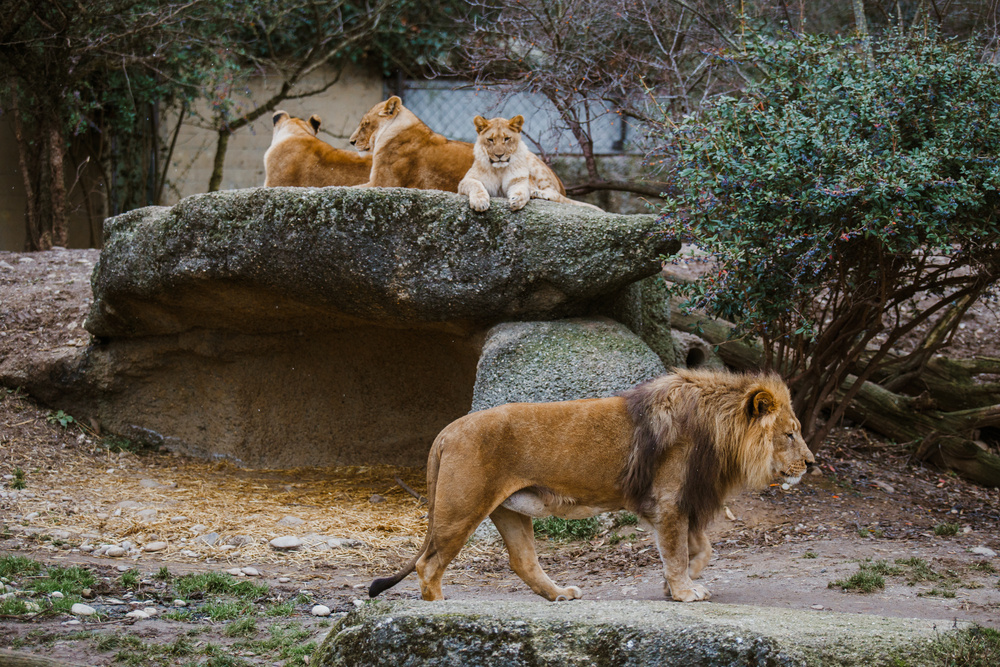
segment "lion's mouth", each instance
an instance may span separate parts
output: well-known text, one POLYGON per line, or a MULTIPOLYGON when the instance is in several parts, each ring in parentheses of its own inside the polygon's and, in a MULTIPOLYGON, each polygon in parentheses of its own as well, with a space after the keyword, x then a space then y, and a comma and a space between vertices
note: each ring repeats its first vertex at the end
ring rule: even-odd
POLYGON ((500 169, 509 166, 509 157, 505 158, 494 158, 490 157, 492 168, 500 169))

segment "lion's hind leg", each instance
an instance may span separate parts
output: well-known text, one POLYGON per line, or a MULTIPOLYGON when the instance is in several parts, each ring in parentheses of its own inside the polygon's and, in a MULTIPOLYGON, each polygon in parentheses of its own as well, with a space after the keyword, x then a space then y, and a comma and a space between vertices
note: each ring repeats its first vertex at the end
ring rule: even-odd
POLYGON ((438 496, 435 508, 434 521, 430 531, 426 549, 416 562, 416 568, 420 581, 421 595, 424 600, 444 600, 441 583, 445 569, 458 554, 476 528, 487 516, 488 508, 478 511, 467 506, 457 507, 449 507, 450 503, 442 503, 442 499, 438 496))
POLYGON ((557 587, 540 567, 535 549, 532 522, 530 517, 499 506, 489 515, 506 543, 512 569, 535 593, 551 601, 579 599, 583 596, 581 590, 577 586, 557 587))
POLYGON ((698 579, 710 560, 713 553, 710 540, 704 530, 689 530, 688 536, 689 576, 693 579, 698 579))

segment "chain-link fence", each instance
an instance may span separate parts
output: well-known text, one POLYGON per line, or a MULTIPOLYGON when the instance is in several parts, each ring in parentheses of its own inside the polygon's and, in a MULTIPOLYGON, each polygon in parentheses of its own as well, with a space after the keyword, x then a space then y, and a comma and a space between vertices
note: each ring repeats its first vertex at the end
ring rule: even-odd
MULTIPOLYGON (((523 134, 533 150, 551 154, 577 155, 581 152, 578 143, 562 122, 554 106, 540 94, 516 94, 505 97, 494 91, 476 89, 466 82, 450 80, 405 80, 397 85, 399 95, 403 100, 403 104, 435 131, 453 139, 475 141, 476 133, 472 120, 477 114, 487 117, 523 115, 525 119, 523 134)), ((595 155, 617 155, 630 152, 631 128, 609 107, 591 106, 590 113, 595 155)))

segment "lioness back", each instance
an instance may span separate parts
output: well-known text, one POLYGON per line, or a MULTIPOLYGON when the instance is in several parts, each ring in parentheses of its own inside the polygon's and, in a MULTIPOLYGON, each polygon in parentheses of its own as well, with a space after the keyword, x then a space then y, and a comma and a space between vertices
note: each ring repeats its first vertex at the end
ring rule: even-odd
POLYGON ((457 192, 459 183, 473 163, 473 147, 471 143, 451 140, 433 131, 414 114, 403 106, 400 98, 395 97, 374 106, 361 120, 350 141, 359 151, 372 153, 372 167, 370 179, 363 187, 401 187, 421 189, 433 189, 457 192))
POLYGON ((368 180, 371 169, 371 158, 349 151, 338 149, 319 139, 316 135, 321 123, 319 116, 313 114, 308 121, 293 117, 283 111, 276 111, 273 117, 274 126, 271 144, 264 157, 266 187, 279 187, 283 186, 304 187, 346 186, 364 183, 368 180))

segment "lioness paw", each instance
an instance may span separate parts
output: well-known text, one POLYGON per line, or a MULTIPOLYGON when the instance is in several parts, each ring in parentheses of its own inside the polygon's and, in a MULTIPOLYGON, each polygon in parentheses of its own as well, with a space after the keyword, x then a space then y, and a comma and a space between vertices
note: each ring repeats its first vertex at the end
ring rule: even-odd
POLYGON ((526 205, 529 200, 527 194, 518 192, 509 196, 510 210, 515 211, 520 210, 526 205))
POLYGON ((685 602, 702 601, 710 599, 711 595, 707 588, 700 584, 695 584, 690 588, 680 589, 672 592, 672 596, 674 600, 685 602))
POLYGON ((563 589, 557 589, 559 592, 553 601, 559 602, 582 598, 582 590, 575 586, 569 586, 563 589))
POLYGON ((470 206, 473 210, 481 212, 489 209, 490 205, 490 199, 488 195, 484 193, 478 193, 474 192, 469 195, 470 206))

